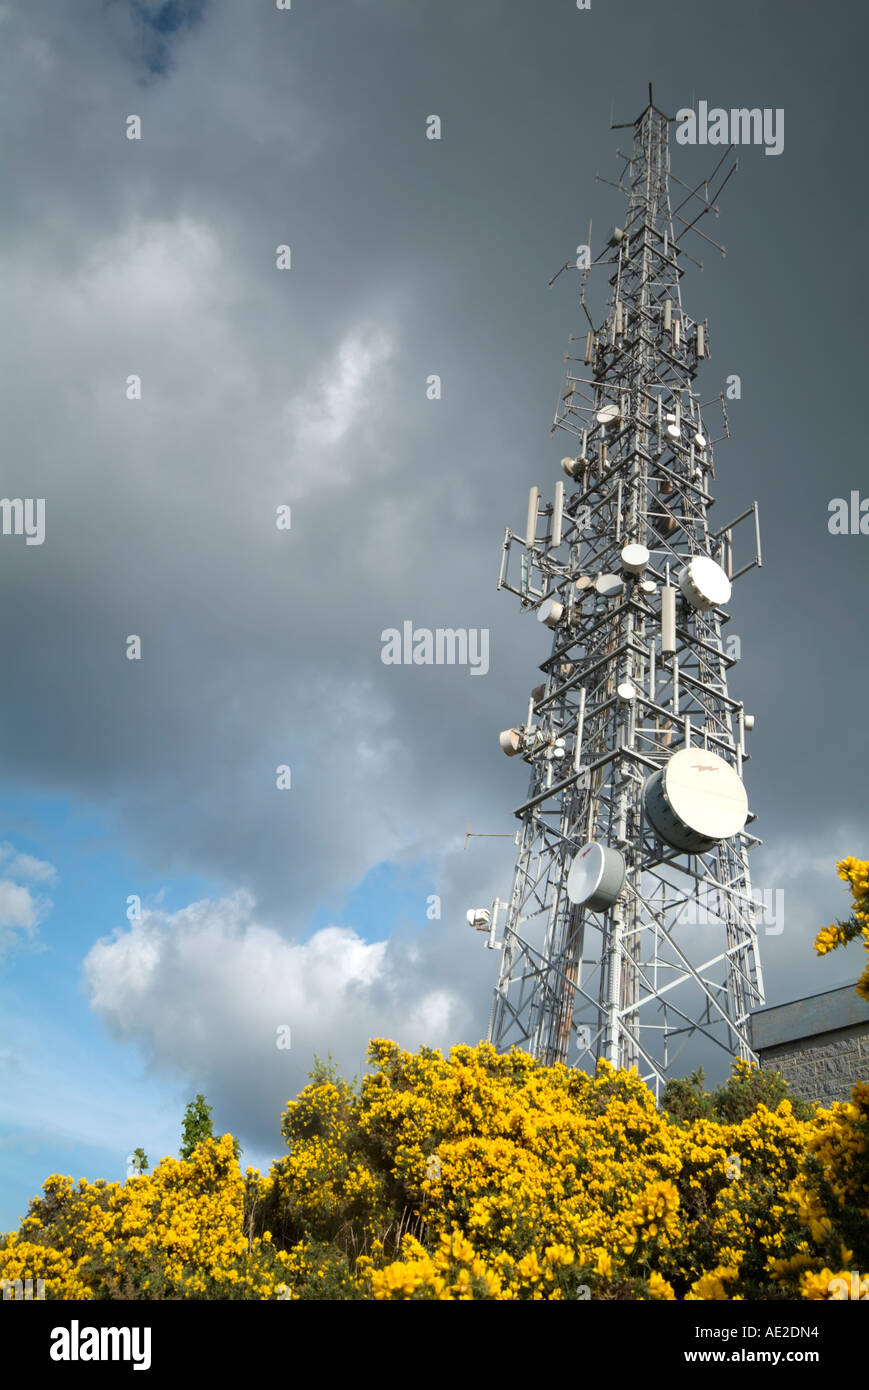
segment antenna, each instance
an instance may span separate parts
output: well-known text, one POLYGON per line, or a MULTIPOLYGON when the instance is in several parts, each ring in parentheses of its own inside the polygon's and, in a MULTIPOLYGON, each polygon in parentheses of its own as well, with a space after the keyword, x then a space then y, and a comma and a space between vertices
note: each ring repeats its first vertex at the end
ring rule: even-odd
POLYGON ((583 353, 566 355, 566 376, 553 427, 572 436, 559 467, 565 481, 548 509, 548 480, 530 490, 524 532, 506 531, 499 580, 552 636, 525 719, 499 735, 502 752, 525 762, 531 775, 527 795, 518 809, 517 858, 500 943, 496 942, 498 909, 473 922, 501 952, 488 1038, 501 1052, 517 1045, 548 1064, 607 1060, 637 1070, 658 1095, 670 1075, 683 1074, 683 1049, 707 1041, 732 1056, 753 1059, 748 1019, 764 998, 748 859, 756 840, 742 776, 746 733, 754 724, 727 685, 736 660, 724 652, 721 635, 734 582, 761 562, 756 503, 721 531, 711 533, 707 521, 716 437, 706 413, 720 407, 729 434, 722 397, 703 405, 693 381, 708 357, 709 328, 682 304, 685 237, 710 210, 735 167, 710 191, 731 151, 725 151, 711 177, 692 188, 670 174, 669 116, 657 108, 650 82, 648 106, 630 126, 633 142, 615 185, 626 194, 626 212, 590 264, 610 277, 606 313, 596 328, 585 302, 588 270, 583 271, 580 304, 591 326, 583 353), (753 519, 756 556, 733 573, 731 529, 753 519), (702 935, 690 926, 690 904, 713 899, 719 906, 714 923, 704 915, 702 935), (671 207, 670 179, 681 188, 678 208, 671 207), (537 535, 540 515, 553 518, 543 537, 537 535))
POLYGON ((515 839, 515 832, 503 832, 497 833, 475 832, 471 832, 471 823, 469 821, 463 847, 466 851, 469 838, 508 838, 515 839))

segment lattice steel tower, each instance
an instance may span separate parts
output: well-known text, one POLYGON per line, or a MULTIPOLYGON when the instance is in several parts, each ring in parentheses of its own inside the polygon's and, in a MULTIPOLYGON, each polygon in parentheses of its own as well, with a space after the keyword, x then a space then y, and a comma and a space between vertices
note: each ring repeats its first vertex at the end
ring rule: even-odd
POLYGON ((499 581, 553 631, 553 644, 522 724, 501 734, 501 747, 531 765, 530 793, 519 809, 518 851, 511 900, 467 915, 502 953, 488 1037, 500 1051, 517 1044, 548 1063, 635 1065, 656 1094, 668 1075, 685 1074, 684 1046, 703 1035, 732 1055, 751 1058, 748 1013, 764 1001, 747 852, 758 840, 744 828, 752 821, 742 781, 746 729, 754 723, 728 691, 728 671, 738 658, 722 635, 732 580, 761 563, 756 503, 722 530, 710 530, 713 448, 703 411, 721 420, 719 439, 729 434, 724 395, 702 405, 693 384, 700 364, 710 356, 707 322, 690 317, 682 306, 683 240, 706 212, 717 211, 712 183, 731 153, 727 151, 711 179, 691 189, 669 173, 669 118, 654 105, 650 86, 648 107, 630 127, 634 138, 616 186, 627 195, 627 214, 596 259, 580 256, 581 302, 591 329, 566 356, 566 376, 553 427, 571 435, 575 455, 565 459, 550 502, 531 488, 525 536, 506 531, 499 581), (586 300, 591 276, 606 268, 610 289, 603 321, 596 327, 586 300), (745 520, 753 557, 734 574, 733 527, 745 520), (676 208, 671 208, 670 180, 686 190, 676 208), (498 940, 499 909, 506 909, 502 940, 498 940), (509 572, 518 550, 519 574, 509 572))

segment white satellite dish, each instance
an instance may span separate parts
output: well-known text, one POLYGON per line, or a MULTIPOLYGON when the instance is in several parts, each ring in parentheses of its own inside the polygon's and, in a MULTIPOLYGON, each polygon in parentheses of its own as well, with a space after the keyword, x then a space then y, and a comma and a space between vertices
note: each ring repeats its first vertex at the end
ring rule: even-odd
POLYGON ((681 440, 681 431, 679 426, 675 423, 667 424, 666 431, 667 435, 672 439, 677 440, 681 440))
POLYGON ((561 460, 561 466, 566 475, 574 479, 577 471, 578 460, 570 457, 566 457, 561 460))
POLYGON ((646 546, 638 543, 629 543, 621 550, 621 559, 624 569, 630 573, 639 575, 644 571, 650 561, 650 552, 646 546))
POLYGON ((705 450, 707 443, 705 436, 699 431, 694 435, 694 441, 697 447, 701 450, 705 450))
POLYGON ((619 575, 613 574, 602 574, 596 577, 594 586, 598 594, 604 597, 615 597, 623 591, 624 587, 624 582, 619 575))
POLYGON ((604 405, 596 415, 597 423, 605 428, 612 428, 618 423, 621 417, 621 413, 619 407, 614 404, 604 405))
POLYGON ((587 576, 581 576, 576 582, 575 586, 578 591, 582 592, 595 587, 595 580, 593 576, 585 575, 587 576))
POLYGON ((626 867, 624 858, 620 851, 592 841, 579 851, 574 858, 567 878, 567 897, 574 905, 583 905, 596 912, 602 911, 612 906, 623 889, 626 877, 626 867))
POLYGON ((553 598, 548 598, 543 601, 538 610, 538 621, 551 628, 555 628, 563 616, 564 612, 564 604, 553 598))
POLYGON ((631 681, 624 681, 617 686, 617 695, 620 700, 628 704, 637 698, 637 690, 631 681))
POLYGON ((657 585, 655 581, 651 580, 641 580, 639 586, 640 589, 644 594, 651 595, 657 592, 657 585))
POLYGON ((490 923, 490 913, 487 909, 475 908, 467 911, 466 915, 466 919, 470 927, 476 930, 483 931, 488 930, 490 923))
POLYGON ((703 611, 727 603, 731 596, 732 586, 724 570, 708 556, 695 556, 678 572, 678 584, 685 598, 693 608, 703 611))
POLYGON ((523 743, 523 737, 521 729, 517 728, 511 728, 501 732, 499 736, 499 743, 502 750, 507 756, 514 756, 521 752, 523 743))
POLYGON ((647 778, 643 790, 644 807, 649 821, 664 841, 675 848, 695 853, 704 852, 720 841, 731 837, 744 828, 748 813, 748 802, 744 786, 737 772, 719 756, 701 748, 685 748, 675 753, 661 770, 647 778))

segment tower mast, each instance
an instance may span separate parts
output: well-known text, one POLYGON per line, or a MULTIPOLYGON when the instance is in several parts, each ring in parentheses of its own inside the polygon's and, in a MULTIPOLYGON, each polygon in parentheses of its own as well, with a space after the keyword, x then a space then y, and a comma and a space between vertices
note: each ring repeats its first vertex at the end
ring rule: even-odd
POLYGON ((566 375, 552 429, 567 432, 574 448, 548 502, 532 487, 524 536, 506 531, 499 580, 554 633, 523 723, 501 734, 501 747, 531 766, 529 794, 518 809, 517 858, 510 900, 473 919, 501 954, 488 1037, 500 1051, 518 1045, 547 1063, 594 1064, 599 1057, 638 1071, 657 1094, 688 1044, 705 1037, 731 1055, 752 1059, 747 1020, 764 1000, 748 856, 754 843, 742 781, 746 730, 754 723, 728 691, 728 671, 738 659, 722 644, 732 580, 761 563, 756 503, 721 531, 709 527, 714 457, 704 412, 718 415, 722 437, 729 433, 724 398, 702 407, 693 382, 710 349, 707 322, 690 317, 682 305, 683 241, 714 203, 732 168, 712 195, 707 180, 670 206, 669 118, 654 105, 650 86, 649 103, 637 120, 617 186, 628 198, 623 227, 614 227, 602 252, 582 266, 581 302, 590 330, 566 356, 566 375), (585 300, 590 278, 604 272, 610 287, 604 319, 596 326, 585 300), (755 556, 734 574, 733 527, 746 520, 755 556), (503 940, 494 939, 499 907, 506 907, 503 940))

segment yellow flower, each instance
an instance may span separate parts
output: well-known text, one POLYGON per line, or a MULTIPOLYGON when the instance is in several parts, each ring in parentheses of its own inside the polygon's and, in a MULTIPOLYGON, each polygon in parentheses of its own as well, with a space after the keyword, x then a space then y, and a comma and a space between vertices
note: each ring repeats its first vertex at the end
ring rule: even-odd
POLYGON ((598 1253, 597 1261, 594 1268, 596 1273, 604 1278, 609 1280, 612 1275, 612 1259, 609 1253, 602 1249, 598 1253))
POLYGON ((675 1294, 670 1283, 660 1275, 657 1271, 653 1271, 649 1277, 650 1298, 657 1300, 675 1301, 675 1294))

